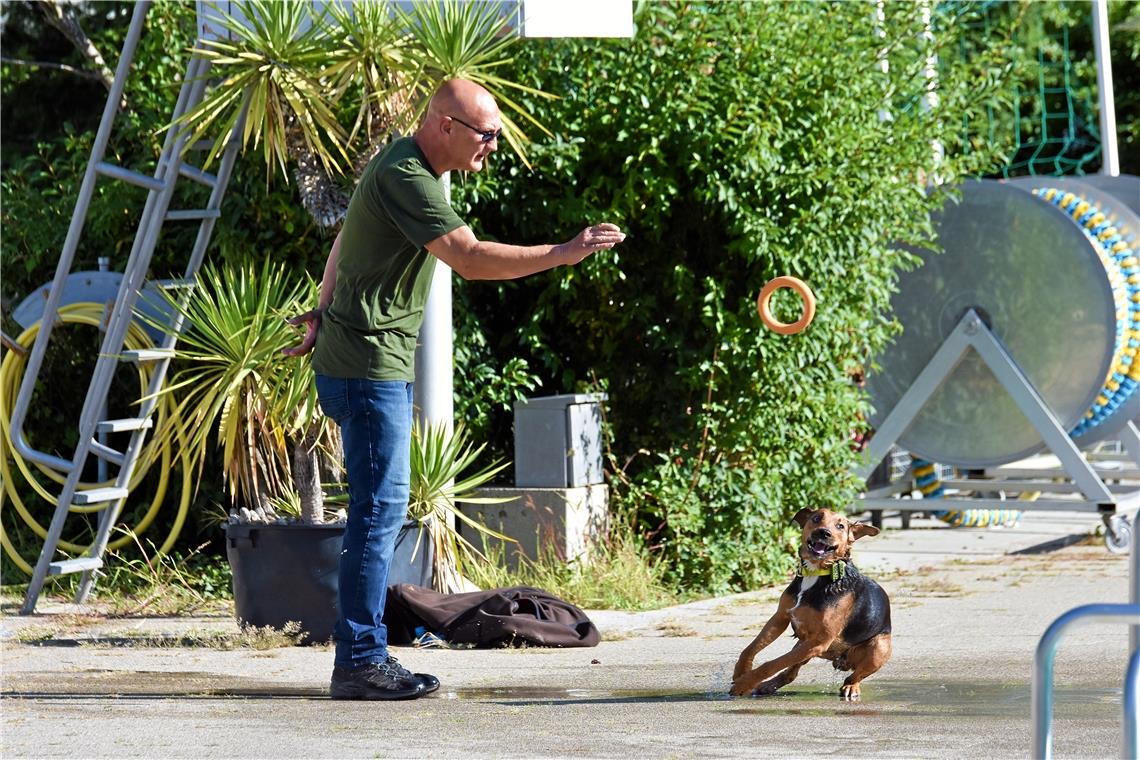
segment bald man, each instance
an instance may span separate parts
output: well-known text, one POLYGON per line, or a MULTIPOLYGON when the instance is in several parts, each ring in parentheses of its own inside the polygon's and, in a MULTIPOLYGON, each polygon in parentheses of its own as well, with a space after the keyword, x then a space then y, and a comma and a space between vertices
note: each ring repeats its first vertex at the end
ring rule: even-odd
POLYGON ((494 96, 476 83, 459 79, 446 82, 432 97, 424 121, 412 137, 394 140, 367 165, 353 194, 344 224, 333 244, 324 271, 318 308, 291 321, 307 326, 303 343, 285 353, 299 356, 315 348, 312 362, 322 411, 338 423, 342 436, 350 501, 339 572, 339 618, 335 627, 336 649, 330 692, 333 699, 414 699, 436 690, 440 682, 431 675, 410 672, 388 654, 386 629, 382 622, 394 542, 405 518, 409 497, 414 352, 434 269, 435 256, 465 279, 513 279, 562 265, 574 265, 596 251, 611 248, 626 237, 613 223, 588 226, 570 241, 555 245, 517 246, 479 240, 450 207, 439 180, 448 171, 480 171, 502 136, 501 116, 494 96))

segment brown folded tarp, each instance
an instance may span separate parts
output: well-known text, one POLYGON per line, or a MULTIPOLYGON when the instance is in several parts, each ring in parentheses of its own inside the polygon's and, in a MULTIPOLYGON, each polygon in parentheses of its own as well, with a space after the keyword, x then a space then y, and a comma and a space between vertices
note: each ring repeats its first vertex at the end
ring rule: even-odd
POLYGON ((388 642, 392 644, 411 644, 421 633, 430 632, 452 644, 462 644, 480 647, 497 647, 524 644, 548 647, 595 647, 601 639, 598 630, 581 609, 540 589, 522 586, 456 594, 445 594, 413 584, 398 584, 390 587, 383 621, 388 630, 388 642))

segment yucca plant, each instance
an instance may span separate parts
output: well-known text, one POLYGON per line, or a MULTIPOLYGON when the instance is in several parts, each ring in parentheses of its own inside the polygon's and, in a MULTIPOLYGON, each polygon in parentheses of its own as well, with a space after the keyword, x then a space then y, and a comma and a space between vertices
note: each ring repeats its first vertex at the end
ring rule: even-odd
POLYGON ((497 461, 485 466, 473 469, 486 445, 474 446, 462 424, 457 424, 452 432, 445 423, 434 423, 426 426, 414 425, 411 446, 411 478, 408 519, 419 522, 433 549, 433 586, 439 591, 452 591, 457 589, 465 560, 477 559, 486 561, 485 555, 457 531, 457 520, 488 536, 505 541, 513 540, 470 518, 457 508, 457 502, 480 503, 502 503, 508 499, 475 496, 475 489, 485 484, 507 467, 507 463, 497 461))
POLYGON ((411 37, 386 2, 362 2, 349 5, 330 4, 323 20, 327 36, 333 43, 329 48, 327 66, 321 75, 334 84, 331 99, 341 104, 346 101, 356 104, 356 117, 348 136, 348 144, 354 144, 358 135, 363 135, 366 145, 378 142, 394 128, 408 131, 407 114, 411 94, 406 72, 413 70, 415 53, 410 48, 411 37))
MULTIPOLYGON (((343 218, 349 200, 339 178, 360 171, 390 134, 412 132, 425 111, 430 94, 449 78, 463 77, 486 87, 504 107, 543 132, 550 133, 511 96, 518 91, 541 97, 554 97, 498 75, 518 37, 510 33, 498 4, 449 0, 413 3, 408 11, 387 0, 358 0, 352 4, 327 3, 318 7, 311 1, 242 0, 233 4, 232 14, 218 10, 219 24, 234 37, 229 41, 207 41, 193 52, 210 60, 213 83, 201 103, 170 126, 188 131, 188 146, 209 134, 217 136, 209 158, 219 155, 231 132, 241 124, 242 111, 248 109, 241 135, 243 147, 261 145, 270 173, 293 162, 304 206, 319 224, 330 227, 343 218), (352 124, 346 131, 335 115, 355 114, 352 124)), ((526 133, 504 112, 504 140, 525 160, 526 133)))
MULTIPOLYGON (((413 91, 411 124, 417 122, 426 108, 429 96, 445 81, 455 78, 468 79, 486 88, 501 105, 521 116, 545 134, 550 131, 510 95, 512 90, 546 98, 555 96, 499 76, 497 72, 512 60, 508 52, 519 40, 518 35, 506 33, 504 21, 496 4, 443 0, 443 2, 414 3, 410 12, 397 8, 397 15, 412 34, 411 49, 415 55, 415 71, 408 77, 413 91)), ((508 144, 526 163, 525 146, 528 139, 525 133, 507 113, 503 113, 504 135, 508 144)))
POLYGON ((313 375, 281 351, 296 342, 296 332, 284 319, 314 299, 316 284, 310 280, 289 281, 283 271, 266 261, 258 267, 249 262, 235 267, 204 267, 192 293, 183 301, 170 298, 170 304, 182 315, 186 325, 175 353, 179 369, 163 392, 176 394, 179 416, 185 421, 192 460, 201 465, 211 444, 221 448, 226 487, 236 504, 264 509, 275 499, 296 491, 302 506, 302 519, 311 522, 320 521, 322 514, 320 483, 315 463, 319 444, 334 432, 318 411, 313 375))

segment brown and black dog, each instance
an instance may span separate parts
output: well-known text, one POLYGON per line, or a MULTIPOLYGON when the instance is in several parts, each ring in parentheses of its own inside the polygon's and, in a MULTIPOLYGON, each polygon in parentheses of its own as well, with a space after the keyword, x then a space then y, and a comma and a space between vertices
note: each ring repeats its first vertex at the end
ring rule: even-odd
POLYGON ((879 534, 879 528, 849 520, 844 516, 825 509, 801 509, 793 519, 803 528, 798 574, 781 596, 777 610, 756 638, 741 654, 735 666, 731 694, 739 696, 750 694, 767 695, 793 681, 804 664, 814 657, 829 659, 837 670, 853 671, 844 682, 839 695, 845 700, 852 701, 860 699, 860 682, 880 669, 889 659, 892 651, 890 608, 888 596, 879 585, 859 572, 850 561, 851 546, 857 538, 879 534), (797 641, 791 651, 752 669, 752 663, 757 654, 780 636, 790 624, 797 641))

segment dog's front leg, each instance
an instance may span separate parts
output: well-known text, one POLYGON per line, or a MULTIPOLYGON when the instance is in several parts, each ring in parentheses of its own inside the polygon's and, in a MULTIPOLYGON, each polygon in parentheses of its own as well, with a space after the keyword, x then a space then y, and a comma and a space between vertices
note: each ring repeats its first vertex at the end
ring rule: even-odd
POLYGON ((798 667, 826 651, 826 645, 800 639, 788 653, 767 662, 757 668, 734 679, 731 694, 738 696, 748 695, 769 678, 787 668, 798 667))
POLYGON ((753 662, 757 654, 772 643, 786 630, 790 623, 790 611, 794 606, 796 598, 786 593, 781 596, 777 610, 753 641, 745 648, 739 657, 734 669, 733 680, 735 682, 742 675, 752 669, 753 662))

